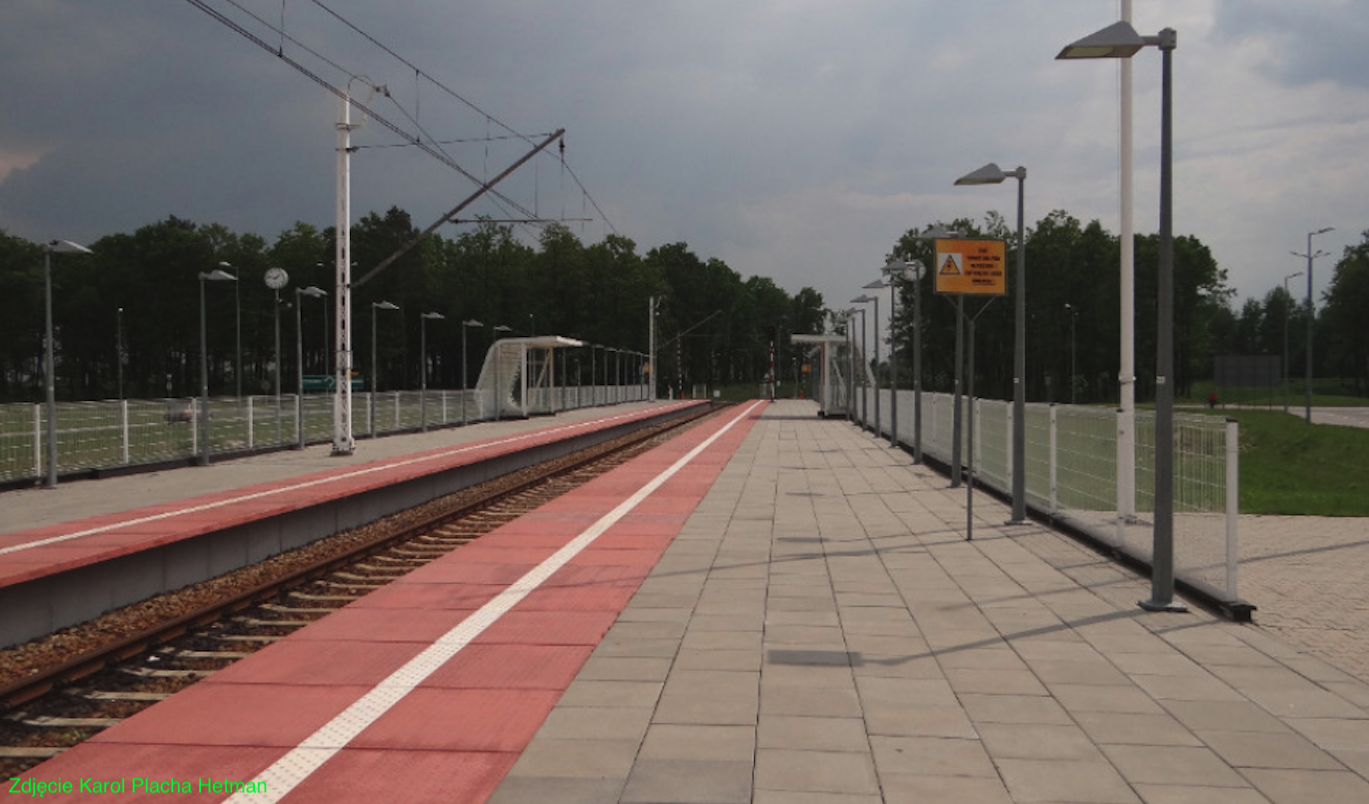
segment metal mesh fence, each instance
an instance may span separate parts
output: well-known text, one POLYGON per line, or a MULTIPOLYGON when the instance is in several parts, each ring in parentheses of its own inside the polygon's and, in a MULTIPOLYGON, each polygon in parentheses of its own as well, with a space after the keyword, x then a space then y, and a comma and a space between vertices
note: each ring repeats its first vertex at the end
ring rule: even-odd
MULTIPOLYGON (((1117 411, 1079 406, 1026 405, 1025 485, 1028 505, 1088 532, 1103 541, 1149 560, 1153 537, 1155 434, 1153 411, 1136 412, 1135 488, 1133 505, 1119 507, 1117 472, 1119 416, 1117 411)), ((1209 416, 1176 413, 1174 445, 1174 504, 1176 575, 1200 582, 1236 599, 1237 446, 1238 432, 1235 423, 1209 416)), ((976 401, 974 460, 978 481, 1005 494, 1011 494, 1012 431, 1012 403, 995 400, 976 401)), ((947 394, 923 393, 923 453, 947 465, 952 461, 953 425, 953 398, 947 394)), ((913 429, 902 413, 914 410, 914 393, 899 392, 899 441, 912 449, 913 429)), ((881 395, 881 434, 889 433, 888 391, 881 395)), ((967 416, 961 434, 961 463, 967 462, 968 401, 962 400, 967 416)), ((864 416, 858 407, 853 417, 874 428, 873 412, 864 416)))
MULTIPOLYGON (((189 459, 201 453, 201 409, 196 398, 61 403, 56 406, 57 460, 59 474, 189 459)), ((210 456, 331 442, 334 428, 333 395, 327 394, 211 398, 207 403, 210 456)), ((353 433, 356 439, 374 435, 419 430, 426 412, 428 427, 454 426, 479 421, 476 391, 444 390, 429 390, 425 398, 417 391, 353 394, 353 433)), ((19 403, 0 406, 0 482, 35 481, 46 474, 44 404, 19 403)), ((648 399, 646 385, 559 388, 555 397, 558 410, 648 399)))

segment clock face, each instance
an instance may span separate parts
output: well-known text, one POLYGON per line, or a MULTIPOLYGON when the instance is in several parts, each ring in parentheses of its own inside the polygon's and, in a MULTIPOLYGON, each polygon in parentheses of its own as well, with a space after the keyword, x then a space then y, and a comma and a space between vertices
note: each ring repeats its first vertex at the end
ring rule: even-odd
POLYGON ((288 275, 285 270, 277 267, 271 267, 265 274, 265 282, 268 287, 277 290, 285 287, 288 282, 288 275))

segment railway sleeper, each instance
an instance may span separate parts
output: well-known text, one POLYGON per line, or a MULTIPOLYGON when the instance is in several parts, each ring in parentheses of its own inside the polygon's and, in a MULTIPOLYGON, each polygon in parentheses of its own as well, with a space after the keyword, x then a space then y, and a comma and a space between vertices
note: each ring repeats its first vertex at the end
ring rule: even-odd
POLYGON ((102 701, 156 702, 171 697, 171 693, 159 692, 111 691, 91 690, 77 693, 78 696, 89 700, 102 701))
POLYGON ((283 614, 298 615, 311 615, 324 616, 337 610, 335 608, 315 607, 298 607, 272 603, 261 605, 263 609, 283 614))
POLYGON ((43 716, 20 721, 26 725, 43 728, 106 728, 121 723, 122 718, 75 718, 43 716))

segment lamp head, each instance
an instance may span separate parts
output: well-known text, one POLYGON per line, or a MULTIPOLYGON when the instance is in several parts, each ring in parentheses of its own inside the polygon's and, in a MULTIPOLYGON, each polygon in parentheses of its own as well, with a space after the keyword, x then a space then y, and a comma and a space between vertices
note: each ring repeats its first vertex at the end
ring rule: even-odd
POLYGON ((200 280, 219 281, 236 281, 237 277, 217 268, 207 273, 203 272, 199 274, 200 280))
POLYGON ((438 320, 444 320, 445 316, 437 312, 426 312, 421 314, 421 318, 425 319, 438 320))
POLYGON ((856 297, 851 300, 852 303, 861 304, 877 301, 877 297, 872 297, 867 294, 863 294, 857 297, 856 297))
POLYGON ((919 239, 938 239, 959 238, 964 237, 964 232, 946 229, 941 223, 928 227, 925 233, 921 235, 919 239))
POLYGON ((395 310, 399 309, 398 306, 388 301, 381 301, 371 303, 372 308, 384 310, 395 310))
POLYGON ((1127 21, 1120 21, 1110 26, 1067 45, 1057 56, 1057 60, 1112 58, 1130 58, 1148 43, 1127 21))
POLYGON ((296 288, 296 292, 297 296, 301 295, 318 298, 327 296, 327 292, 315 286, 312 285, 304 288, 296 288))
POLYGON ((1315 234, 1321 234, 1329 232, 1334 231, 1334 227, 1325 227, 1312 233, 1315 234))
POLYGON ((890 286, 882 279, 877 279, 863 286, 864 289, 882 289, 890 286))
POLYGON ((999 184, 1007 178, 1007 174, 995 163, 991 162, 976 170, 957 179, 954 184, 958 186, 966 185, 999 184))
POLYGON ((50 253, 93 253, 89 248, 68 240, 53 240, 44 245, 44 249, 50 253))
POLYGON ((480 321, 473 319, 462 321, 462 325, 468 327, 483 327, 483 325, 480 321))

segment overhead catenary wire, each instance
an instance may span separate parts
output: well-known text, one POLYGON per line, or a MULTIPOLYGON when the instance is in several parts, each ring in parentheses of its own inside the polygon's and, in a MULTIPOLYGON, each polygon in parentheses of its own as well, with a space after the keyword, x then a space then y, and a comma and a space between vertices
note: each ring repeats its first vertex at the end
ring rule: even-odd
MULTIPOLYGON (((486 118, 486 137, 440 138, 420 124, 418 94, 416 89, 415 113, 410 115, 401 103, 388 92, 384 93, 418 133, 412 133, 385 116, 353 99, 345 89, 317 73, 297 59, 286 54, 285 47, 287 43, 351 80, 360 76, 289 33, 285 27, 285 0, 282 4, 278 26, 247 9, 237 0, 222 0, 273 33, 280 44, 273 45, 222 12, 210 6, 210 0, 187 0, 192 4, 232 30, 278 58, 339 98, 344 98, 353 106, 399 137, 403 142, 354 146, 356 149, 416 147, 477 185, 486 185, 489 174, 489 143, 498 141, 520 139, 532 145, 543 135, 520 132, 449 87, 331 8, 321 0, 310 1, 322 11, 413 72, 416 88, 425 79, 441 92, 486 118), (484 141, 484 178, 478 177, 458 163, 442 146, 484 141), (490 130, 491 124, 508 133, 494 136, 490 130)), ((564 173, 568 174, 610 230, 617 233, 600 206, 565 159, 563 145, 560 157, 564 173)), ((541 218, 498 190, 490 190, 491 201, 512 217, 511 209, 534 221, 541 218)), ((535 185, 534 207, 539 204, 535 185)))
MULTIPOLYGON (((207 0, 186 0, 192 5, 200 9, 224 25, 278 58, 328 91, 340 98, 344 99, 355 108, 406 141, 446 165, 477 185, 485 183, 439 149, 421 141, 418 137, 391 121, 383 115, 352 98, 347 90, 335 85, 316 73, 294 58, 281 52, 260 37, 216 9, 209 7, 207 0)), ((307 46, 287 33, 281 32, 284 39, 297 46, 352 79, 360 77, 307 46)), ((533 217, 532 213, 512 199, 497 191, 491 190, 492 195, 529 217, 533 217)), ((272 24, 244 8, 235 0, 224 0, 269 29, 276 30, 272 24)))

